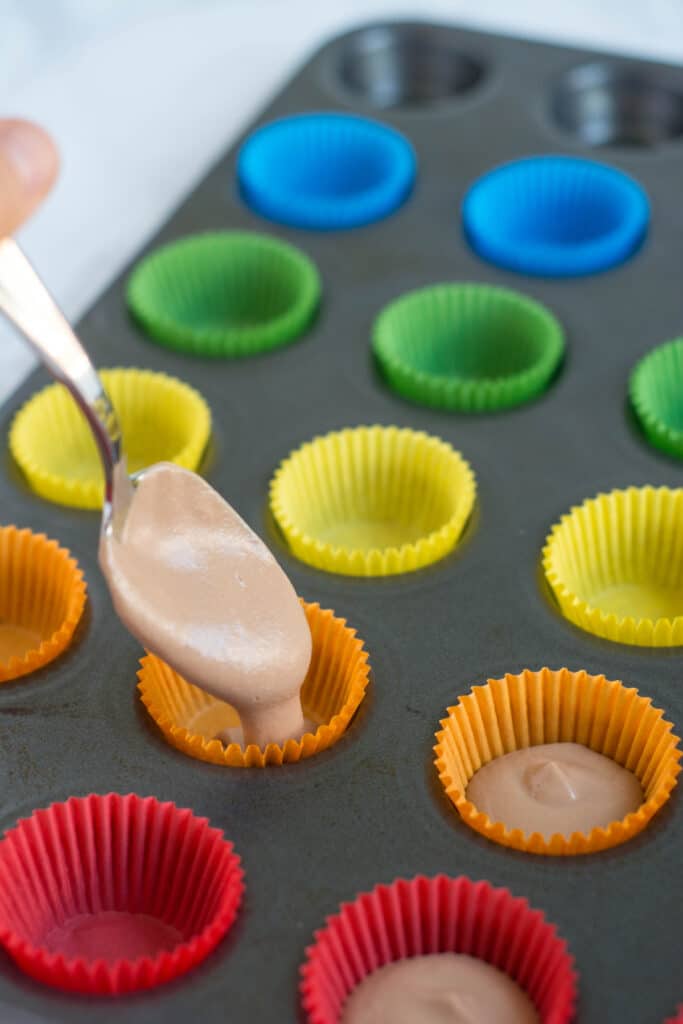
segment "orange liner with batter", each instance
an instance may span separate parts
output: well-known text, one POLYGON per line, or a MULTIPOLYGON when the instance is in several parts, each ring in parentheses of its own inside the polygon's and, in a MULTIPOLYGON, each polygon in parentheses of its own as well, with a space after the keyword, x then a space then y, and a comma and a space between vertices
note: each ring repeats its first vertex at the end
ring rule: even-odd
POLYGON ((519 850, 548 855, 569 855, 596 852, 623 843, 641 831, 670 796, 680 770, 681 748, 662 710, 653 707, 650 699, 616 681, 566 669, 555 671, 546 668, 491 680, 459 698, 458 705, 448 708, 448 717, 441 721, 442 730, 436 734, 435 764, 443 787, 465 823, 492 841, 519 850), (637 810, 603 828, 595 828, 588 834, 576 832, 568 838, 556 833, 548 840, 538 833, 526 834, 521 829, 508 829, 503 822, 494 822, 465 797, 468 783, 478 769, 495 758, 519 749, 554 742, 577 742, 613 759, 638 777, 646 798, 637 810))
POLYGON ((216 737, 219 732, 239 724, 239 717, 232 706, 213 697, 188 682, 155 655, 148 654, 142 659, 138 685, 143 703, 169 743, 190 756, 213 763, 235 767, 260 767, 293 763, 321 752, 336 743, 343 734, 364 697, 369 679, 368 653, 355 631, 331 611, 321 609, 318 604, 302 602, 311 631, 313 649, 310 667, 302 685, 301 696, 304 714, 319 724, 315 732, 306 733, 300 740, 289 740, 282 746, 272 743, 263 748, 253 745, 244 748, 237 743, 225 744, 216 737))
POLYGON ((0 527, 0 683, 16 679, 42 667, 59 656, 69 645, 84 608, 86 597, 86 586, 82 572, 68 551, 44 535, 11 525, 0 527))

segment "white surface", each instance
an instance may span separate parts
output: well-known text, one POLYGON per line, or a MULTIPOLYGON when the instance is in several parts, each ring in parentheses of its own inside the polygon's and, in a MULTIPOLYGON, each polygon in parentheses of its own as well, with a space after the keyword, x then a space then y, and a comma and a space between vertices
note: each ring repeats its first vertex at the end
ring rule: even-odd
MULTIPOLYGON (((301 60, 325 37, 361 21, 394 16, 441 19, 475 27, 683 63, 683 0, 454 0, 384 3, 373 0, 155 0, 0 0, 0 82, 4 114, 37 119, 53 133, 61 148, 63 164, 60 182, 45 206, 21 232, 20 241, 71 319, 79 317, 127 260, 301 60)), ((0 401, 17 386, 34 363, 27 349, 4 324, 0 326, 0 401)))

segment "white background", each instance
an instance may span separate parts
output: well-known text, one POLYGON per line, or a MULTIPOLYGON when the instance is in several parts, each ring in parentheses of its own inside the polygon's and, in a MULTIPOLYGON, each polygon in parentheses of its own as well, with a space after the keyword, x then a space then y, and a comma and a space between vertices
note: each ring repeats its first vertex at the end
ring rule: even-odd
MULTIPOLYGON (((454 0, 384 3, 373 0, 0 0, 0 114, 32 117, 46 126, 59 142, 63 164, 60 182, 45 206, 21 232, 20 240, 69 317, 76 319, 259 108, 322 38, 361 21, 394 16, 457 21, 463 25, 683 63, 683 0, 454 0)), ((32 355, 4 324, 0 324, 0 401, 14 389, 32 366, 32 355)))

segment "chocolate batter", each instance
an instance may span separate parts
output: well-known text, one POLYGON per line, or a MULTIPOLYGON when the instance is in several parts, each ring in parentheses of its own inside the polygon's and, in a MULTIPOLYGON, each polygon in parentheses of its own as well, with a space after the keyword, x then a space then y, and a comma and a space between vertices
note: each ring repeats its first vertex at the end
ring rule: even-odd
POLYGON ((290 581, 262 541, 210 485, 196 474, 170 463, 159 463, 146 470, 133 492, 125 516, 114 514, 117 527, 104 530, 100 545, 100 564, 107 580, 116 612, 130 632, 150 651, 168 663, 187 680, 233 706, 240 716, 245 742, 263 746, 301 737, 306 730, 299 694, 312 655, 311 636, 306 617, 290 581))
POLYGON ((540 1019, 529 996, 507 975, 483 961, 463 954, 443 953, 400 960, 383 966, 366 977, 351 993, 343 1009, 340 1024, 456 1024, 539 1024, 540 1019))
POLYGON ((594 827, 604 827, 636 810, 644 800, 642 788, 636 776, 613 760, 582 745, 571 743, 552 743, 525 748, 496 758, 478 770, 469 782, 466 797, 494 821, 503 822, 508 829, 519 828, 526 834, 537 832, 549 840, 556 832, 569 839, 573 832, 589 833, 594 827))

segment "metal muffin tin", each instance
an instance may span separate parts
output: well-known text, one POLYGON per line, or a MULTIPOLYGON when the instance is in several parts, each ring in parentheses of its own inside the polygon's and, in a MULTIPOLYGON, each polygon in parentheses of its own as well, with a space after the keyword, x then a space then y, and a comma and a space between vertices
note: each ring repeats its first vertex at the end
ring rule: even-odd
MULTIPOLYGON (((349 619, 368 645, 373 674, 368 696, 343 740, 328 752, 297 765, 263 770, 229 770, 194 761, 166 745, 136 696, 139 647, 114 617, 96 559, 99 516, 47 503, 31 494, 6 450, 0 480, 3 521, 44 531, 73 550, 87 576, 90 603, 68 654, 28 679, 0 686, 0 829, 53 800, 111 790, 168 798, 223 827, 245 861, 247 901, 233 931, 203 966, 178 981, 145 994, 111 1001, 67 996, 33 982, 0 954, 0 1020, 5 1024, 99 1021, 153 1024, 246 1017, 263 1023, 299 1020, 298 969, 314 931, 342 900, 398 876, 443 872, 489 879, 542 908, 569 942, 580 973, 579 1020, 584 1024, 660 1024, 682 998, 679 921, 683 904, 683 811, 679 790, 641 836, 606 854, 565 859, 521 855, 488 842, 463 825, 440 789, 432 763, 434 733, 447 705, 485 678, 540 666, 584 668, 636 686, 682 728, 681 650, 638 649, 600 641, 562 619, 543 583, 538 560, 548 528, 574 503, 619 485, 683 483, 683 467, 646 445, 626 405, 627 374, 644 351, 683 332, 680 275, 683 253, 683 70, 439 26, 385 25, 359 29, 327 44, 308 61, 258 120, 306 110, 352 110, 380 118, 407 134, 420 161, 415 192, 402 208, 382 222, 345 233, 313 233, 268 223, 250 212, 235 190, 235 144, 149 245, 207 229, 250 228, 292 241, 312 257, 323 275, 324 300, 316 322, 301 341, 268 355, 239 361, 211 361, 181 356, 150 342, 130 320, 124 303, 125 272, 78 325, 99 366, 131 365, 167 371, 198 387, 213 408, 214 438, 204 469, 209 480, 270 544, 301 594, 349 619), (267 483, 280 460, 303 441, 331 429, 372 422, 418 427, 452 442, 474 466, 479 486, 477 509, 456 552, 430 569, 400 577, 360 580, 322 574, 291 558, 267 513, 267 483), (385 387, 372 364, 369 341, 372 319, 387 302, 407 290, 448 279, 497 283, 521 290, 549 306, 567 330, 568 354, 558 378, 540 401, 497 415, 457 415, 405 403, 385 387), (646 188, 652 203, 651 234, 634 258, 606 274, 571 280, 527 279, 480 262, 463 239, 458 206, 469 183, 497 162, 548 151, 594 156, 629 172, 646 188)), ((4 408, 3 433, 20 404, 47 379, 42 371, 34 374, 4 408)))

